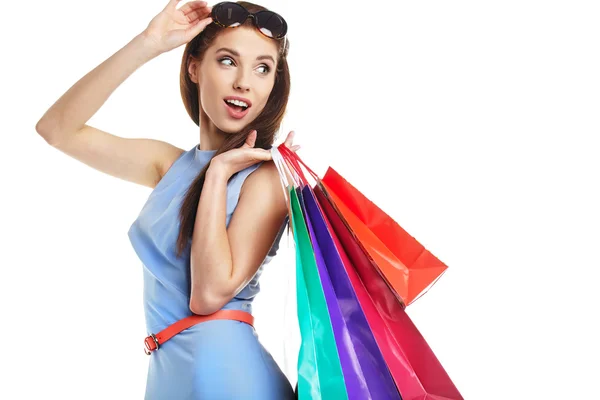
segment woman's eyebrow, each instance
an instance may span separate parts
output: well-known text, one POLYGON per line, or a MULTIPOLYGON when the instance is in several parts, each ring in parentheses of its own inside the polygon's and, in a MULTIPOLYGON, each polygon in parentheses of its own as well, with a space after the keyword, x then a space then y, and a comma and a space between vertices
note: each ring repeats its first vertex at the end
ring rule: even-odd
MULTIPOLYGON (((220 48, 215 52, 225 51, 230 53, 237 57, 240 57, 240 54, 236 51, 232 49, 223 47, 221 48, 220 48)), ((256 58, 256 60, 270 59, 274 64, 275 62, 274 58, 270 55, 261 55, 256 58)))
POLYGON ((275 65, 275 61, 272 56, 268 55, 263 55, 259 56, 255 59, 258 60, 268 59, 271 60, 275 65))

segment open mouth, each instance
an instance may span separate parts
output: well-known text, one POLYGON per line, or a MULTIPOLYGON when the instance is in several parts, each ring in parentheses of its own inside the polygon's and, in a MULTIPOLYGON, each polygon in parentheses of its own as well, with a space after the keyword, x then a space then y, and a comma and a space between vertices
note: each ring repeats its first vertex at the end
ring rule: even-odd
POLYGON ((249 106, 240 105, 239 103, 237 104, 235 104, 227 100, 224 100, 227 106, 231 108, 237 112, 243 112, 249 108, 249 106))

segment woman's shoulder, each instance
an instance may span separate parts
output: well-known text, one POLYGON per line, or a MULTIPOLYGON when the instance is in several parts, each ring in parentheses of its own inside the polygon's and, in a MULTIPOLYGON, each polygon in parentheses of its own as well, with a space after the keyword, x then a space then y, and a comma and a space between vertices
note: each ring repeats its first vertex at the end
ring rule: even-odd
POLYGON ((246 193, 257 201, 282 201, 286 200, 283 194, 284 191, 278 170, 273 161, 262 161, 244 170, 246 176, 240 184, 240 198, 246 193), (281 196, 281 200, 277 199, 281 196))
POLYGON ((274 183, 281 185, 279 178, 279 173, 273 161, 261 161, 241 171, 247 177, 241 186, 241 190, 250 185, 261 185, 259 186, 268 185, 274 183))
POLYGON ((165 141, 164 152, 161 156, 159 167, 160 178, 162 179, 171 168, 174 164, 184 153, 189 152, 185 150, 166 142, 165 141))

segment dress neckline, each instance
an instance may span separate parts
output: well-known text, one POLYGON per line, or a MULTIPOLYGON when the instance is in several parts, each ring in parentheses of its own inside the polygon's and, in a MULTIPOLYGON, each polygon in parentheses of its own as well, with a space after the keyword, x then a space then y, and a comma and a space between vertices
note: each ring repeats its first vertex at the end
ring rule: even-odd
POLYGON ((216 154, 217 150, 202 150, 199 148, 199 144, 197 144, 194 149, 194 158, 196 161, 203 162, 207 162, 216 154))

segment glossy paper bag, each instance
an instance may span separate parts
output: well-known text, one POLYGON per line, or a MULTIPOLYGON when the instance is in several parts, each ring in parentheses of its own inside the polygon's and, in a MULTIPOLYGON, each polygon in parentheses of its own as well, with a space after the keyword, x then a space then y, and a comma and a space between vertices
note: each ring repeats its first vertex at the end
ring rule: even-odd
MULTIPOLYGON (((338 211, 340 207, 334 207, 331 196, 326 192, 326 185, 320 185, 320 179, 307 167, 317 181, 316 194, 320 205, 327 216, 325 220, 329 222, 336 234, 332 236, 362 308, 403 399, 420 400, 426 399, 439 400, 462 400, 462 397, 425 340, 404 311, 404 306, 397 300, 396 295, 385 281, 370 257, 338 211)), ((290 163, 295 163, 296 169, 300 169, 299 163, 306 165, 294 154, 286 154, 290 163)))
MULTIPOLYGON (((310 201, 311 195, 309 186, 304 186, 303 190, 298 189, 298 197, 309 233, 315 257, 318 272, 325 297, 335 339, 341 366, 343 373, 349 400, 367 400, 372 398, 369 388, 366 384, 365 377, 362 369, 358 362, 357 356, 347 322, 344 318, 340 305, 343 304, 346 309, 347 304, 339 303, 334 290, 334 286, 330 278, 323 254, 310 218, 307 213, 306 202, 316 205, 316 200, 310 201)), ((317 225, 320 229, 319 221, 317 218, 317 225)))
MULTIPOLYGON (((389 399, 400 400, 400 397, 365 319, 361 312, 356 298, 352 296, 352 289, 347 277, 343 280, 344 272, 327 227, 310 187, 305 181, 297 184, 304 189, 296 192, 311 242, 317 269, 330 318, 349 400, 389 399), (324 252, 320 249, 323 245, 324 252), (311 217, 307 210, 311 211, 311 217)), ((282 157, 278 165, 282 179, 285 175, 284 171, 290 166, 282 164, 286 161, 282 157)), ((309 307, 315 300, 308 299, 309 307)), ((273 158, 278 160, 280 156, 276 153, 273 158)), ((304 273, 309 273, 303 265, 304 273)), ((304 264, 300 261, 298 265, 304 264)))
POLYGON ((337 304, 342 305, 341 311, 347 330, 347 337, 342 346, 338 343, 340 356, 345 353, 353 360, 348 366, 342 362, 342 367, 351 367, 357 381, 353 385, 349 385, 349 378, 352 378, 352 373, 345 373, 349 398, 363 399, 400 400, 401 398, 354 291, 333 238, 333 232, 319 206, 310 186, 306 185, 302 190, 305 214, 308 218, 313 242, 313 248, 318 248, 324 262, 324 268, 320 268, 319 272, 324 280, 333 287, 337 304))
POLYGON ((296 255, 298 310, 298 315, 301 334, 301 344, 298 362, 298 391, 300 400, 317 399, 348 399, 345 382, 336 345, 326 300, 317 268, 315 256, 296 189, 290 187, 289 196, 291 204, 291 220, 296 248, 296 255))
POLYGON ((405 305, 409 305, 427 290, 446 270, 447 266, 438 259, 397 223, 334 170, 330 167, 321 181, 336 208, 367 254, 371 258, 386 281, 405 305))
POLYGON ((326 193, 331 199, 336 210, 352 233, 376 266, 384 279, 404 306, 408 305, 425 292, 446 270, 447 266, 438 259, 414 238, 406 232, 403 228, 334 170, 330 166, 322 180, 317 176, 297 155, 282 144, 279 148, 280 153, 298 170, 301 177, 305 179, 301 170, 300 164, 304 165, 317 182, 317 186, 322 186, 326 193))
POLYGON ((425 340, 405 312, 403 308, 355 239, 322 190, 319 186, 315 191, 317 199, 333 229, 335 242, 362 309, 368 321, 375 338, 397 386, 403 400, 463 400, 462 396, 425 340))

